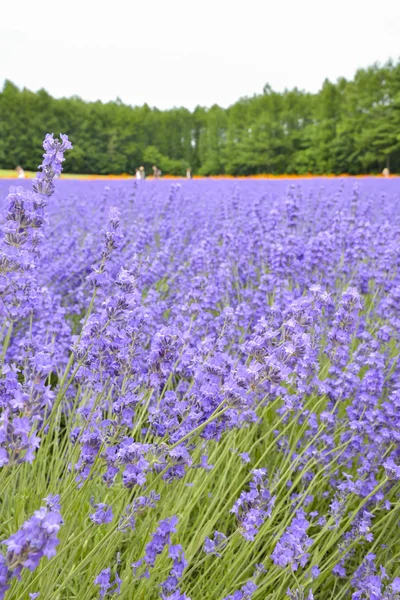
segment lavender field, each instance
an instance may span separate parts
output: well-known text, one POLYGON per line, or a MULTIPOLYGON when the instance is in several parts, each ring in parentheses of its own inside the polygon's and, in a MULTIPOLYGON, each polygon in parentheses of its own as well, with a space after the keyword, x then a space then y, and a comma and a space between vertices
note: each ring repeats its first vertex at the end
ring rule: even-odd
POLYGON ((0 599, 79 600, 109 599, 169 600, 400 600, 400 361, 400 179, 318 179, 299 181, 111 181, 70 181, 54 179, 71 150, 65 138, 61 145, 47 137, 43 169, 37 180, 9 189, 12 181, 0 181, 2 203, 0 276, 1 322, 0 432, 0 599))

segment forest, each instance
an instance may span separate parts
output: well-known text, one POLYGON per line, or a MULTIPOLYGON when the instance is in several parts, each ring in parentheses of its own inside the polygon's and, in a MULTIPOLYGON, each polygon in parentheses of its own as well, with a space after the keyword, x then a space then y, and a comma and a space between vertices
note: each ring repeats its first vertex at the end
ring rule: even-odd
POLYGON ((35 170, 41 161, 41 141, 45 132, 67 133, 75 146, 64 172, 88 174, 134 174, 137 167, 143 164, 148 172, 155 163, 164 174, 183 175, 188 167, 197 175, 316 174, 357 174, 380 173, 385 166, 393 173, 400 172, 400 61, 390 61, 382 65, 377 64, 357 71, 352 81, 341 77, 335 83, 325 80, 318 94, 295 89, 276 92, 266 83, 262 93, 240 99, 228 108, 214 105, 208 108, 198 106, 192 111, 185 108, 162 110, 148 106, 128 106, 119 99, 112 102, 86 102, 78 97, 55 99, 43 89, 36 92, 20 88, 6 80, 0 95, 0 169, 14 169, 18 164, 27 170, 35 170))

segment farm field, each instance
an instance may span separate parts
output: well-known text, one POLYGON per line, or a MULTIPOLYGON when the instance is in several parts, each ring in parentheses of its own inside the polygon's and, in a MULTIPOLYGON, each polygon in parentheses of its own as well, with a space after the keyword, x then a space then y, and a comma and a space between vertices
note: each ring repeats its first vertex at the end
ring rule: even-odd
POLYGON ((400 600, 400 380, 400 181, 396 179, 313 179, 301 181, 94 181, 52 180, 68 143, 61 148, 48 139, 43 177, 36 181, 0 180, 3 209, 1 241, 0 514, 0 600, 93 600, 97 598, 195 600, 380 600, 400 600))

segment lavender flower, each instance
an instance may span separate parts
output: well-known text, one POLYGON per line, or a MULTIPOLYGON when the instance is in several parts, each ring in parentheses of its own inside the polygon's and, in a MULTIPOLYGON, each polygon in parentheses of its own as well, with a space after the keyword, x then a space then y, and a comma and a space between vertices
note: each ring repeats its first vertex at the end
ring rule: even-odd
POLYGON ((146 565, 146 569, 144 573, 144 577, 149 577, 148 567, 153 568, 155 565, 156 557, 163 552, 164 548, 171 544, 171 533, 175 532, 178 521, 178 517, 174 516, 161 521, 160 521, 157 530, 152 535, 152 540, 146 545, 144 557, 132 564, 134 575, 142 565, 146 565))
MULTIPOLYGON (((52 357, 42 340, 37 353, 32 352, 37 342, 35 337, 26 325, 26 319, 32 319, 35 312, 45 300, 45 294, 35 280, 36 263, 39 257, 39 250, 44 238, 41 230, 47 221, 45 210, 48 198, 54 191, 53 179, 55 175, 60 173, 65 151, 72 148, 67 136, 61 135, 61 143, 48 134, 43 145, 45 150, 44 159, 33 185, 33 193, 21 187, 10 187, 5 215, 1 228, 2 236, 0 242, 0 314, 3 318, 5 328, 11 333, 17 323, 22 337, 19 342, 22 347, 26 344, 28 350, 18 359, 18 364, 25 364, 22 376, 18 378, 16 365, 6 363, 2 365, 2 375, 5 381, 0 381, 0 410, 0 465, 32 461, 41 440, 35 434, 35 425, 42 417, 45 410, 51 407, 54 395, 46 381, 52 368, 52 357), (23 335, 28 328, 27 340, 23 335)), ((8 358, 10 341, 4 338, 4 352, 8 358)))
POLYGON ((241 589, 236 591, 231 595, 226 596, 223 600, 243 600, 252 598, 253 595, 257 589, 257 585, 255 584, 253 580, 249 580, 241 589))
POLYGON ((111 575, 111 568, 106 568, 95 578, 94 583, 100 587, 100 593, 99 598, 102 600, 108 596, 120 593, 121 585, 122 581, 117 572, 115 573, 113 581, 111 575))
POLYGON ((126 531, 129 529, 134 530, 136 526, 136 521, 137 517, 145 513, 149 508, 155 508, 157 503, 160 499, 160 495, 153 490, 152 490, 148 496, 140 496, 134 500, 132 504, 128 504, 119 522, 119 530, 126 531))
POLYGON ((242 453, 239 454, 239 455, 244 465, 248 463, 252 461, 251 460, 249 454, 246 452, 242 453))
POLYGON ((213 554, 220 558, 222 555, 218 552, 225 547, 226 543, 226 537, 222 532, 215 531, 213 535, 213 539, 206 537, 204 544, 204 552, 207 554, 213 554))
POLYGON ((293 571, 297 570, 299 566, 304 567, 307 563, 309 556, 307 550, 312 543, 312 539, 307 534, 307 530, 310 525, 303 510, 299 510, 289 526, 277 543, 271 557, 275 565, 283 567, 290 565, 293 571))
POLYGON ((259 529, 267 517, 270 517, 275 501, 275 497, 271 495, 268 487, 269 483, 266 473, 266 469, 256 469, 251 471, 253 478, 250 484, 250 491, 246 492, 243 491, 231 510, 238 518, 240 530, 244 538, 252 542, 259 529))
POLYGON ((46 507, 42 507, 34 513, 32 517, 26 521, 18 531, 2 542, 7 548, 5 559, 0 555, 0 583, 4 592, 8 587, 8 582, 14 577, 19 579, 23 568, 33 571, 37 568, 43 556, 50 558, 56 555, 56 548, 59 543, 57 536, 59 529, 63 522, 60 512, 59 496, 48 496, 46 503, 46 507))
POLYGON ((181 545, 169 545, 169 555, 172 560, 173 558, 173 565, 168 578, 161 584, 162 592, 162 597, 168 597, 168 595, 173 594, 179 592, 179 581, 183 574, 184 570, 188 564, 185 558, 183 549, 181 545))
POLYGON ((113 518, 112 508, 109 505, 102 503, 92 505, 97 509, 94 513, 90 514, 90 520, 98 525, 102 524, 106 524, 112 522, 113 518))
POLYGON ((1 552, 0 555, 0 599, 2 600, 4 597, 6 592, 10 587, 9 583, 12 577, 12 574, 9 569, 7 565, 6 559, 1 552))
MULTIPOLYGON (((56 202, 48 202, 68 144, 46 139, 44 164, 31 192, 19 187, 10 190, 0 228, 0 313, 2 317, 0 387, 0 466, 6 485, 13 466, 20 465, 29 483, 37 470, 29 467, 42 440, 49 436, 44 451, 59 441, 58 450, 79 458, 71 464, 79 484, 92 489, 99 501, 87 515, 97 524, 111 522, 113 510, 105 499, 125 494, 125 507, 116 526, 124 550, 134 529, 145 535, 163 499, 173 498, 177 479, 184 479, 178 487, 201 512, 205 500, 208 514, 223 509, 242 467, 233 460, 220 481, 213 485, 234 438, 242 464, 261 459, 274 478, 270 482, 264 469, 255 470, 233 507, 234 520, 243 537, 251 541, 254 562, 266 559, 262 533, 273 543, 272 559, 291 598, 313 598, 309 589, 315 577, 322 581, 318 594, 334 585, 339 595, 397 600, 400 584, 394 576, 395 535, 380 539, 387 525, 396 521, 400 457, 400 362, 397 355, 400 326, 400 225, 397 181, 391 180, 382 198, 379 180, 365 180, 355 194, 348 180, 303 183, 287 191, 285 182, 203 182, 179 189, 160 182, 133 189, 131 182, 60 182, 56 202), (295 587, 289 572, 302 569, 307 588, 295 587), (318 541, 318 554, 311 560, 312 537, 318 541), (210 484, 204 496, 199 470, 210 484), (331 539, 335 538, 336 566, 332 560, 331 539), (287 527, 280 539, 274 536, 284 522, 287 527), (275 515, 275 495, 283 512, 275 515), (100 497, 102 485, 112 489, 100 497), (321 580, 316 558, 324 574, 321 580)), ((181 590, 186 560, 183 547, 172 538, 177 523, 169 519, 160 522, 134 567, 140 577, 169 562, 160 577, 154 573, 162 598, 187 598, 181 590)), ((0 556, 0 596, 5 595, 27 556, 36 551, 33 540, 0 556)), ((228 539, 217 531, 204 540, 204 553, 221 556, 217 572, 225 573, 223 562, 235 549, 222 550, 228 539)), ((116 594, 120 583, 113 569, 99 575, 100 594, 116 594)), ((256 577, 232 593, 234 599, 260 595, 271 579, 266 575, 265 586, 255 591, 256 577)), ((215 595, 214 579, 210 577, 208 595, 215 595)), ((5 519, 9 518, 10 501, 4 503, 5 519)))

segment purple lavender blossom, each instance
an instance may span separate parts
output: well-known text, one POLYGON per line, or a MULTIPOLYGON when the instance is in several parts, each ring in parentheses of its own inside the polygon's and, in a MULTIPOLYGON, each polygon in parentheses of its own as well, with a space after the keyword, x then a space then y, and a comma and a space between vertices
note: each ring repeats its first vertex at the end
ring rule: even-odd
POLYGON ((160 495, 156 492, 153 489, 148 496, 140 496, 134 500, 132 504, 127 505, 126 509, 120 518, 119 525, 119 531, 127 531, 128 529, 135 530, 137 517, 144 514, 148 509, 155 508, 157 503, 160 499, 160 495))
POLYGON ((213 535, 213 539, 206 537, 204 543, 204 552, 207 554, 213 554, 220 558, 221 556, 219 550, 222 550, 225 546, 227 537, 222 533, 216 530, 213 535))
POLYGON ((318 565, 313 565, 311 569, 311 576, 314 580, 315 579, 319 576, 320 572, 318 565))
POLYGON ((161 592, 161 600, 192 600, 185 593, 181 593, 179 589, 178 589, 170 593, 165 594, 164 592, 161 592))
MULTIPOLYGON (((35 433, 36 423, 42 419, 44 411, 50 409, 53 401, 53 394, 46 380, 53 367, 52 351, 42 341, 39 345, 31 331, 28 336, 28 340, 24 340, 23 333, 26 327, 26 320, 33 317, 41 305, 46 302, 46 294, 36 281, 37 262, 40 255, 39 250, 44 240, 42 230, 47 221, 46 208, 48 198, 55 190, 53 182, 55 175, 60 173, 65 151, 72 148, 67 136, 61 135, 61 142, 47 134, 43 146, 45 150, 44 159, 33 185, 33 193, 21 187, 11 186, 6 200, 7 206, 1 227, 0 252, 0 312, 5 326, 11 332, 17 324, 22 334, 19 344, 26 349, 17 364, 25 363, 24 371, 19 379, 16 366, 6 360, 2 366, 0 385, 0 465, 30 462, 34 459, 36 449, 39 445, 40 439, 35 433)), ((8 360, 10 339, 3 348, 8 360)))
POLYGON ((90 514, 90 520, 94 523, 98 525, 111 523, 113 519, 112 507, 106 504, 102 503, 98 503, 93 505, 96 510, 94 513, 90 514))
POLYGON ((6 559, 1 552, 0 555, 0 600, 3 600, 6 592, 10 587, 9 583, 12 577, 12 574, 9 569, 7 565, 6 559))
POLYGON ((176 593, 179 591, 179 581, 182 577, 184 570, 187 566, 187 564, 182 546, 180 544, 174 545, 170 544, 169 549, 169 556, 173 561, 173 566, 167 579, 161 584, 162 592, 162 597, 168 597, 168 595, 176 593))
POLYGON ((253 595, 257 589, 257 585, 255 584, 253 580, 249 580, 241 589, 236 591, 232 594, 225 597, 223 600, 243 600, 252 598, 253 595))
POLYGON ((247 464, 247 463, 251 462, 251 459, 248 453, 246 452, 242 452, 244 453, 240 453, 239 455, 243 463, 243 464, 247 464))
POLYGON ((117 572, 116 572, 112 581, 111 570, 110 568, 106 568, 95 578, 94 583, 100 587, 100 593, 99 598, 102 600, 108 596, 120 593, 121 585, 122 581, 117 572))
MULTIPOLYGON (((5 324, 0 342, 6 349, 0 376, 0 463, 6 477, 10 466, 32 461, 51 417, 54 397, 61 399, 59 414, 71 424, 71 441, 81 452, 75 468, 78 484, 116 486, 132 490, 119 524, 119 535, 125 539, 141 520, 154 518, 157 499, 143 490, 156 479, 162 498, 174 481, 203 468, 203 476, 213 478, 207 456, 217 456, 227 432, 240 429, 240 459, 258 458, 263 447, 257 431, 266 417, 276 440, 265 460, 275 470, 271 484, 262 470, 253 472, 253 480, 235 503, 234 511, 241 534, 249 540, 265 531, 274 535, 280 516, 268 521, 276 497, 290 497, 289 509, 309 506, 307 515, 299 511, 277 543, 271 558, 276 565, 294 570, 303 568, 306 583, 318 576, 318 567, 310 565, 311 528, 317 539, 320 564, 325 566, 324 540, 343 531, 336 545, 338 563, 326 577, 355 598, 379 597, 392 600, 399 594, 399 578, 390 579, 380 562, 391 572, 392 537, 383 540, 388 548, 375 544, 386 519, 395 518, 400 459, 400 363, 397 356, 400 326, 400 224, 396 180, 381 199, 379 180, 366 180, 355 193, 351 181, 316 182, 304 182, 287 191, 285 182, 223 182, 193 182, 193 189, 164 186, 132 189, 131 182, 58 182, 57 202, 47 202, 62 161, 55 140, 47 139, 43 172, 35 184, 40 193, 14 188, 9 195, 3 222, 0 261, 0 313, 5 324), (62 382, 62 374, 71 360, 73 379, 62 382), (53 226, 46 228, 47 210, 53 226), (252 445, 245 446, 246 431, 252 445), (369 557, 373 544, 376 558, 369 557)), ((158 555, 171 551, 172 568, 159 593, 165 598, 185 598, 179 587, 185 561, 182 549, 162 530, 155 533, 138 567, 156 568, 158 555)), ((0 557, 0 598, 13 576, 6 561, 0 557)), ((110 506, 99 503, 92 512, 95 523, 110 520, 110 506)), ((218 532, 204 543, 205 552, 219 554, 218 532)), ((251 593, 254 582, 232 596, 240 599, 251 593)), ((313 593, 299 589, 290 592, 296 599, 313 593)), ((258 535, 253 551, 263 544, 258 535)), ((104 590, 112 578, 103 577, 104 590)))
POLYGON ((165 548, 171 544, 171 533, 175 532, 178 521, 178 517, 174 516, 159 522, 159 526, 152 535, 152 540, 146 545, 144 557, 132 564, 135 576, 141 565, 146 565, 144 576, 149 578, 149 573, 148 568, 154 568, 157 555, 161 554, 165 548))
POLYGON ((23 568, 33 571, 38 567, 42 557, 52 558, 56 553, 56 548, 59 543, 57 536, 59 529, 63 522, 60 512, 59 496, 49 496, 46 503, 47 507, 42 507, 34 513, 32 517, 26 521, 18 531, 2 542, 7 548, 5 559, 0 554, 0 590, 6 591, 8 588, 8 582, 15 577, 19 579, 23 568))
POLYGON ((289 526, 283 534, 277 543, 271 557, 275 565, 283 567, 290 565, 293 571, 296 571, 300 566, 304 568, 308 561, 309 555, 307 549, 312 545, 312 540, 307 534, 307 530, 310 525, 303 510, 299 510, 289 526))
POLYGON ((275 497, 270 495, 269 486, 266 469, 256 469, 251 471, 253 478, 249 485, 251 489, 247 492, 243 491, 231 510, 238 518, 240 531, 244 538, 250 541, 253 541, 265 519, 271 516, 272 511, 275 501, 275 497))

